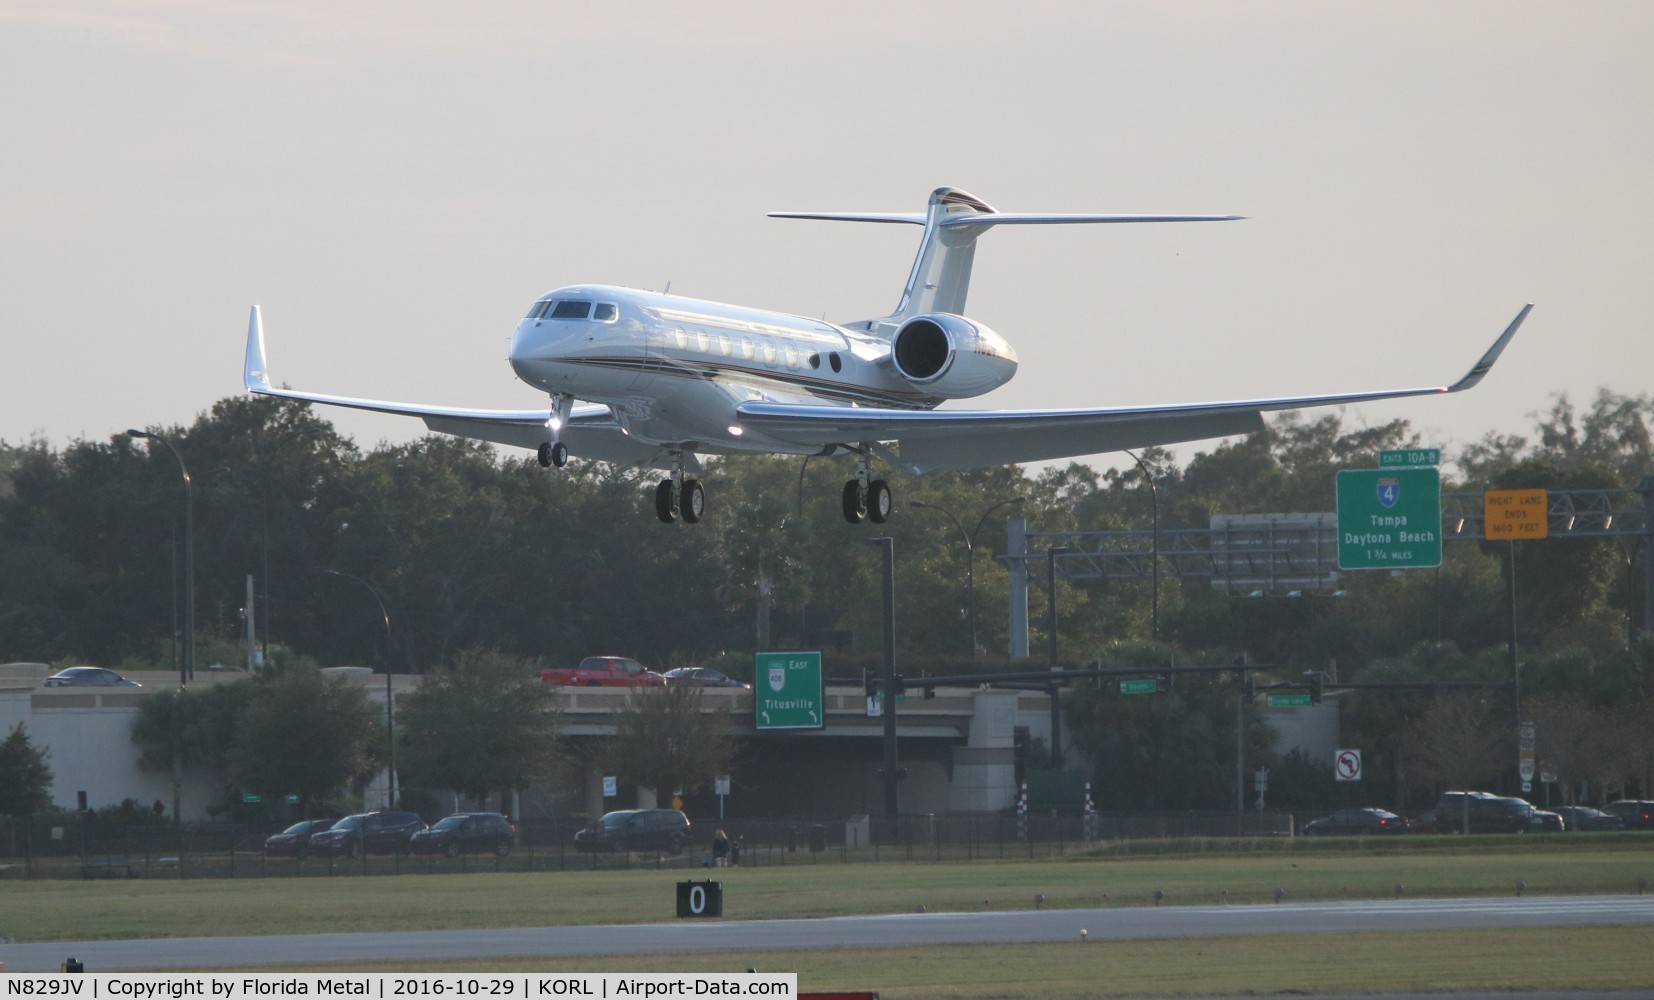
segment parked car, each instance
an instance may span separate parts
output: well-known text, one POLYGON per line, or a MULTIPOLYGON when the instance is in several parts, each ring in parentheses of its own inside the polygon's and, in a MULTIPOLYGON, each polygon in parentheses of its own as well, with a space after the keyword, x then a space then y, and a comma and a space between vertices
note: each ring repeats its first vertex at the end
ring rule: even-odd
POLYGON ((48 687, 109 687, 113 686, 130 687, 142 687, 138 682, 128 679, 115 671, 104 668, 89 666, 78 666, 64 669, 45 678, 44 685, 48 687))
POLYGON ((1603 811, 1620 817, 1626 829, 1654 829, 1654 801, 1644 800, 1632 800, 1626 799, 1609 803, 1603 811))
POLYGON ((1564 832, 1567 828, 1566 820, 1559 812, 1535 808, 1533 811, 1530 829, 1534 832, 1564 832))
POLYGON ((1449 833, 1462 832, 1467 820, 1470 833, 1523 833, 1533 827, 1534 806, 1519 798, 1498 796, 1491 793, 1476 791, 1463 792, 1455 791, 1443 793, 1436 806, 1436 832, 1449 833))
POLYGON ((668 686, 734 688, 750 690, 750 685, 733 679, 715 669, 703 667, 687 667, 665 671, 664 676, 668 686))
POLYGON ((327 830, 312 835, 309 846, 311 853, 319 855, 343 855, 356 859, 370 853, 391 854, 406 854, 411 836, 426 826, 416 813, 397 811, 379 811, 345 816, 327 830))
POLYGON ((673 854, 680 853, 688 844, 690 824, 685 814, 678 809, 648 809, 644 810, 624 810, 607 813, 593 826, 576 834, 575 848, 584 852, 664 851, 673 854))
POLYGON ((547 683, 570 686, 665 686, 667 682, 662 675, 648 669, 634 659, 616 656, 591 656, 584 658, 575 668, 546 668, 541 671, 541 680, 547 683))
POLYGON ((1347 807, 1333 811, 1329 816, 1306 823, 1301 832, 1305 835, 1357 835, 1398 833, 1407 832, 1408 821, 1396 814, 1382 809, 1366 807, 1347 807))
POLYGON ((302 860, 307 857, 310 851, 310 841, 313 836, 330 828, 337 821, 331 818, 300 821, 280 832, 267 837, 264 843, 265 855, 294 857, 302 860))
POLYGON ((1592 831, 1625 830, 1624 818, 1591 807, 1579 806, 1564 806, 1555 810, 1563 817, 1567 830, 1585 832, 1592 831))
POLYGON ((413 854, 441 854, 454 859, 464 853, 490 852, 501 858, 507 857, 515 846, 515 828, 504 815, 496 813, 460 813, 444 817, 429 828, 414 833, 408 843, 413 854))

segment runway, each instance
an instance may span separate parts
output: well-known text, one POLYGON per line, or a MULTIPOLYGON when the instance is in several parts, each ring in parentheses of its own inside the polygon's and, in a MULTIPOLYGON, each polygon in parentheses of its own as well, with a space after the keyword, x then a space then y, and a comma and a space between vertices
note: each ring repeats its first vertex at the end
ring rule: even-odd
POLYGON ((208 970, 290 965, 295 967, 499 956, 569 956, 724 951, 742 954, 767 950, 1075 940, 1083 927, 1092 941, 1293 933, 1654 924, 1654 896, 1564 896, 1554 897, 1395 900, 1208 906, 1127 907, 1077 910, 904 914, 765 921, 686 920, 670 923, 442 931, 43 942, 0 944, 0 955, 7 972, 56 971, 68 955, 81 959, 89 971, 184 969, 208 970))

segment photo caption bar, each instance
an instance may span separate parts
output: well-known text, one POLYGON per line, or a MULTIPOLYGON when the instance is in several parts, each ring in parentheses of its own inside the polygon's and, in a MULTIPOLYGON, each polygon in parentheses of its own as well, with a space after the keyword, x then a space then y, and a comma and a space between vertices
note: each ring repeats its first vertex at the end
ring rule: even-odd
POLYGON ((493 998, 497 1000, 540 1000, 561 997, 636 1000, 652 998, 719 996, 797 998, 796 973, 586 973, 471 975, 436 973, 247 974, 181 973, 0 973, 0 998, 27 997, 78 1000, 253 1000, 290 997, 365 997, 371 1000, 399 1000, 403 998, 493 998))

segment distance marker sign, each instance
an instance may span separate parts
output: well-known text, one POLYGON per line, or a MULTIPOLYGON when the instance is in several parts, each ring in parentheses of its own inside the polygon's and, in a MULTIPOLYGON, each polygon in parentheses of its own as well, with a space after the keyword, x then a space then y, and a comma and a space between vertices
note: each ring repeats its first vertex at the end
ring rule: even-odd
POLYGON ((1337 472, 1338 562, 1340 570, 1367 569, 1433 568, 1442 565, 1442 537, 1439 469, 1433 468, 1387 468, 1372 470, 1344 470, 1337 472))
POLYGON ((755 728, 761 730, 780 729, 822 728, 825 724, 823 707, 824 697, 820 652, 756 653, 753 689, 754 698, 755 728))

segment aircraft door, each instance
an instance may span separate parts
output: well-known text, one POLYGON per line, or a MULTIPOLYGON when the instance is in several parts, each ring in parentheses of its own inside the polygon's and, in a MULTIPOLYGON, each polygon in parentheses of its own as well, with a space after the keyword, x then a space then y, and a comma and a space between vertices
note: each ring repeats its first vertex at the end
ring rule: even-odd
POLYGON ((640 362, 636 370, 636 375, 628 387, 629 391, 639 391, 649 388, 654 381, 657 372, 665 357, 665 351, 672 336, 671 331, 658 321, 646 318, 641 325, 642 333, 642 346, 640 362))

